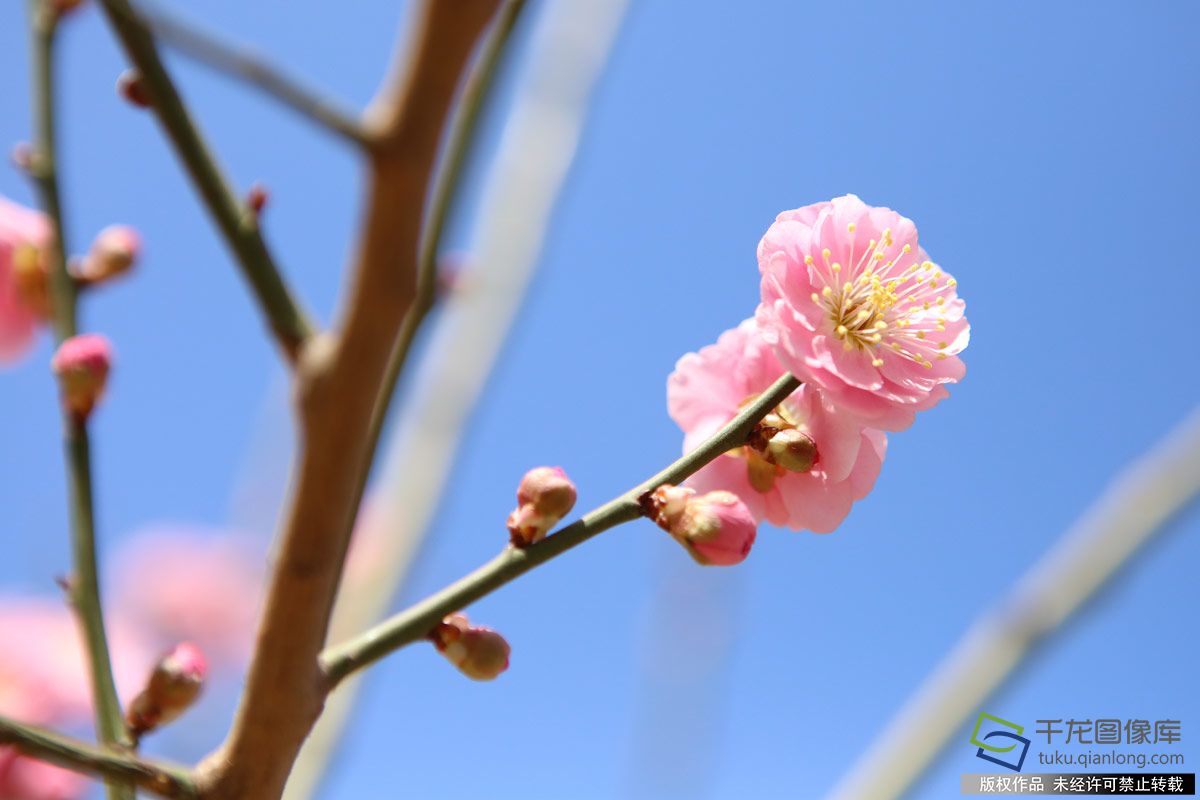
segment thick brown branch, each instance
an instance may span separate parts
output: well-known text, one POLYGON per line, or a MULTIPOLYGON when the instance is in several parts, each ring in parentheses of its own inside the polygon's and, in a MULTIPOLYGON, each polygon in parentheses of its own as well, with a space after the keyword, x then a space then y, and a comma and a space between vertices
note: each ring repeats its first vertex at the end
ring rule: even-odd
POLYGON ((499 4, 497 0, 425 0, 417 10, 415 43, 375 102, 368 117, 373 143, 364 223, 350 275, 349 293, 335 334, 311 340, 302 352, 296 375, 296 395, 300 420, 300 439, 292 487, 245 692, 229 739, 198 771, 202 796, 223 799, 279 797, 299 748, 319 715, 328 686, 318 665, 361 488, 375 444, 370 440, 372 411, 404 314, 413 300, 422 213, 442 132, 453 95, 473 49, 499 4))

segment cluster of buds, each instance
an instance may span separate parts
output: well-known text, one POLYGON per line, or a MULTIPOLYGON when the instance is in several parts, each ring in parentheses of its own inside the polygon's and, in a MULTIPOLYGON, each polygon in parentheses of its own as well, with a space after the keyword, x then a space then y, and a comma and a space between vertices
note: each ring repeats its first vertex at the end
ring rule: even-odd
POLYGON ((207 671, 207 665, 204 655, 196 645, 186 642, 177 645, 160 659, 149 676, 144 689, 138 694, 129 706, 126 713, 126 724, 130 733, 135 739, 178 717, 182 712, 192 705, 201 692, 207 671))
POLYGON ((489 628, 471 625, 465 614, 457 613, 449 615, 430 633, 429 638, 440 653, 465 675, 474 680, 483 681, 492 680, 508 668, 511 648, 501 634, 489 628))
POLYGON ((757 525, 750 511, 738 496, 730 492, 720 490, 698 495, 693 489, 665 484, 643 497, 641 501, 643 512, 684 547, 697 562, 703 565, 727 566, 740 563, 747 557, 756 538, 757 525))
POLYGON ((538 467, 527 472, 520 482, 517 493, 518 506, 508 517, 507 524, 512 544, 518 547, 525 547, 540 541, 573 507, 576 500, 576 487, 560 467, 538 467))
POLYGON ((755 426, 740 454, 747 459, 748 478, 755 489, 762 492, 769 491, 774 485, 776 478, 788 472, 804 474, 812 470, 819 460, 818 448, 812 436, 800 429, 796 421, 792 419, 785 406, 779 406, 755 426))
POLYGON ((59 346, 51 361, 52 370, 59 380, 62 403, 67 411, 77 418, 86 419, 102 395, 106 386, 111 363, 111 348, 106 338, 96 334, 81 334, 67 339, 59 346))

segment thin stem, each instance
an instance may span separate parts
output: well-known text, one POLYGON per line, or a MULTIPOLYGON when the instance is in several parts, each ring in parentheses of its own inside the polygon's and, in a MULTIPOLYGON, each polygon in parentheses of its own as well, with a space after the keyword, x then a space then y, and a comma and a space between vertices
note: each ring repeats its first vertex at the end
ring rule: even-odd
MULTIPOLYGON (((372 463, 395 391, 420 326, 434 306, 437 295, 437 258, 449 213, 460 187, 463 168, 475 140, 480 115, 494 81, 498 64, 526 0, 507 0, 497 13, 497 19, 464 85, 455 114, 451 122, 421 233, 414 298, 403 318, 372 413, 367 435, 372 463)), ((356 508, 360 503, 370 471, 361 472, 356 508)))
POLYGON ((449 214, 460 187, 463 169, 474 142, 480 116, 494 81, 498 65, 525 2, 521 0, 507 0, 498 13, 495 28, 483 48, 463 90, 458 111, 452 123, 423 228, 419 253, 416 298, 406 314, 389 364, 382 395, 372 425, 377 434, 382 427, 392 395, 420 325, 435 303, 437 294, 437 259, 449 214))
POLYGON ((262 91, 288 108, 360 147, 369 147, 370 140, 355 114, 344 109, 334 102, 315 93, 262 57, 244 48, 224 42, 216 35, 175 17, 161 7, 138 3, 138 13, 159 40, 207 66, 235 77, 262 91))
POLYGON ((107 744, 131 745, 116 692, 102 611, 97 564, 92 481, 90 463, 90 444, 86 423, 69 415, 65 421, 65 441, 69 482, 74 569, 70 581, 70 598, 83 629, 89 660, 92 693, 96 706, 96 727, 99 740, 107 744))
POLYGON ((11 746, 21 753, 71 770, 100 778, 124 782, 166 798, 196 798, 197 794, 190 778, 185 770, 148 761, 133 756, 104 749, 34 726, 28 725, 0 716, 0 744, 11 746))
POLYGON ((264 242, 254 214, 235 195, 192 119, 162 62, 150 30, 126 0, 100 0, 108 18, 145 84, 153 109, 213 218, 235 256, 285 354, 294 363, 302 346, 313 333, 312 325, 292 295, 264 242))
MULTIPOLYGON (((64 432, 72 538, 73 572, 70 583, 71 601, 84 635, 98 739, 105 744, 130 745, 116 692, 101 603, 97 563, 89 437, 85 420, 70 413, 64 413, 64 432)), ((35 177, 43 208, 51 219, 55 233, 55 246, 51 248, 50 286, 55 334, 59 342, 75 334, 77 329, 77 287, 67 269, 65 231, 57 174, 54 50, 58 17, 51 4, 40 0, 31 0, 33 69, 36 141, 35 177)), ((108 795, 115 800, 132 800, 134 793, 130 786, 111 785, 108 795)))
POLYGON ((43 210, 53 222, 54 245, 48 256, 50 260, 50 289, 53 297, 52 322, 56 338, 59 342, 76 334, 76 309, 77 287, 67 268, 64 220, 57 178, 57 138, 54 93, 55 74, 54 51, 57 29, 57 15, 45 0, 30 0, 34 89, 33 93, 36 152, 31 173, 38 191, 43 210))
POLYGON ((722 454, 744 442, 752 429, 766 414, 799 387, 799 381, 789 374, 782 377, 737 416, 698 447, 654 476, 591 512, 537 544, 524 549, 508 548, 474 572, 351 640, 327 650, 321 656, 321 664, 332 686, 347 676, 396 650, 423 638, 447 615, 465 607, 529 571, 606 530, 642 516, 638 498, 664 484, 679 483, 722 454))
POLYGON ((451 123, 422 232, 418 266, 418 286, 427 292, 427 308, 435 296, 437 258, 451 207, 459 192, 463 169, 475 141, 479 118, 493 87, 499 64, 526 0, 507 0, 498 12, 493 30, 485 43, 463 88, 456 113, 451 123))

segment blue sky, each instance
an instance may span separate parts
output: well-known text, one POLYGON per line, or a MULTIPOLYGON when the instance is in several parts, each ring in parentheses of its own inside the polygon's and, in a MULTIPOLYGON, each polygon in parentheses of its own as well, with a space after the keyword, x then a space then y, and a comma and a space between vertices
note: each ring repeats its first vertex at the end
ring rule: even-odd
MULTIPOLYGON (((493 685, 471 684, 420 648, 389 658, 369 679, 369 694, 328 785, 326 797, 812 798, 826 792, 975 616, 995 602, 1121 468, 1171 428, 1200 400, 1194 296, 1198 97, 1200 10, 1192 3, 689 3, 635 1, 620 35, 529 295, 471 426, 447 499, 403 599, 421 597, 492 555, 520 473, 534 464, 562 464, 579 483, 581 510, 607 499, 676 457, 681 439, 665 412, 665 380, 676 359, 752 313, 758 292, 754 247, 776 212, 850 192, 914 218, 928 252, 957 277, 973 327, 966 380, 910 430, 893 436, 878 487, 831 537, 764 529, 749 562, 734 570, 701 570, 648 522, 618 528, 477 605, 472 616, 503 631, 514 646, 512 669, 493 685)), ((100 528, 110 543, 155 520, 224 525, 273 518, 245 488, 248 462, 279 464, 260 451, 287 428, 277 361, 246 293, 149 116, 124 106, 111 89, 124 63, 95 9, 84 10, 64 35, 62 112, 68 223, 75 250, 110 221, 134 223, 145 233, 147 257, 137 277, 88 300, 86 326, 112 336, 120 358, 110 397, 95 425, 100 528)), ((1005 719, 1135 717, 1180 719, 1190 771, 1200 757, 1200 698, 1195 691, 1200 516, 1193 508, 985 705, 1005 719)), ((330 319, 356 211, 356 159, 338 143, 226 80, 174 59, 188 98, 239 186, 261 179, 272 190, 267 235, 301 294, 324 321, 330 319)), ((0 580, 7 591, 44 591, 67 559, 57 422, 45 343, 24 365, 0 374, 0 580)), ((390 52, 397 4, 212 0, 190 13, 265 51, 354 106, 369 99, 390 52)), ((27 50, 20 3, 0 11, 0 144, 29 138, 27 50)), ((965 726, 911 797, 956 795, 960 773, 980 771, 965 726)), ((168 754, 189 759, 220 739, 219 723, 168 754)), ((0 193, 29 202, 29 188, 14 171, 0 171, 0 193)))

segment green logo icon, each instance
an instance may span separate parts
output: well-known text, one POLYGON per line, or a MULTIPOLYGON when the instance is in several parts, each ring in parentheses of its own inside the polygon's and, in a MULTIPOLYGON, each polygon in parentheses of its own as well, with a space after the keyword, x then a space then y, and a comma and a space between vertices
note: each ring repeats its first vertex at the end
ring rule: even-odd
POLYGON ((969 741, 978 748, 976 753, 977 757, 1017 772, 1021 771, 1031 743, 1029 739, 1022 736, 1024 727, 982 711, 976 722, 969 741), (1001 740, 1007 740, 1013 743, 1004 747, 995 743, 1001 740), (1021 746, 1019 754, 1014 751, 1021 746))
MULTIPOLYGON (((1006 747, 1000 747, 980 741, 979 736, 981 729, 987 720, 999 726, 1011 729, 1018 737, 1023 733, 1024 727, 982 711, 978 718, 969 741, 973 745, 989 752, 1003 753, 1010 752, 1017 746, 1017 741, 1006 747)), ((995 726, 987 726, 994 729, 995 726)))

